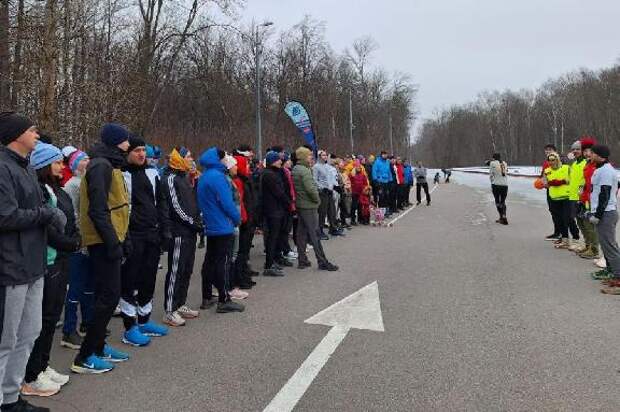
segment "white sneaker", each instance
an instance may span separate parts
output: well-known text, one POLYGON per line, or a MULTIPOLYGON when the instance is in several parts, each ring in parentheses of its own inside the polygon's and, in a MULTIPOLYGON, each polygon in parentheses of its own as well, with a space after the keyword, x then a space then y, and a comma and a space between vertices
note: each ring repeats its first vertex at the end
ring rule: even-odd
POLYGON ((184 305, 177 309, 178 314, 183 318, 186 319, 193 319, 198 317, 199 316, 199 312, 195 310, 190 309, 188 306, 184 305))
POLYGON ((290 260, 294 260, 298 258, 298 253, 296 252, 291 250, 285 255, 284 256, 285 258, 290 260))
POLYGON ((163 323, 164 323, 170 326, 176 327, 183 326, 185 325, 185 321, 178 312, 174 311, 175 312, 170 312, 165 314, 163 318, 163 323))
POLYGON ((607 263, 605 259, 605 257, 601 257, 600 259, 596 260, 594 260, 594 264, 598 267, 603 269, 607 267, 607 263))
POLYGON ((62 374, 53 369, 52 367, 48 366, 44 372, 42 372, 43 375, 53 382, 54 382, 62 386, 68 383, 70 379, 71 378, 67 375, 62 374))
POLYGON ((60 391, 61 385, 57 383, 52 381, 43 373, 40 373, 35 381, 30 383, 24 383, 21 388, 21 395, 46 397, 54 395, 60 391))
POLYGON ((120 304, 118 304, 114 311, 113 316, 120 316, 121 312, 121 309, 120 304))
POLYGON ((249 295, 250 294, 246 292, 239 289, 239 288, 235 288, 229 292, 229 296, 233 299, 241 300, 246 299, 249 295))

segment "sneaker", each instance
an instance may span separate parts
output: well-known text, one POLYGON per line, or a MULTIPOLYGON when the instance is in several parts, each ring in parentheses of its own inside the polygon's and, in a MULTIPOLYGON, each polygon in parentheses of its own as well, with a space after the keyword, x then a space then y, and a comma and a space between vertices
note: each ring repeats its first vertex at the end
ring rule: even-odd
POLYGON ((129 354, 118 350, 107 344, 105 344, 103 351, 103 355, 99 357, 106 361, 114 363, 118 363, 123 362, 129 360, 129 354))
POLYGON ((292 260, 294 260, 298 258, 298 253, 294 251, 290 250, 292 251, 290 251, 284 255, 284 258, 292 260))
POLYGON ((620 295, 620 287, 615 286, 611 286, 609 287, 605 287, 601 289, 601 293, 611 295, 620 295))
POLYGON ((328 233, 332 236, 342 236, 342 237, 346 236, 342 230, 334 230, 336 231, 331 231, 328 233))
POLYGON ((249 295, 249 293, 243 291, 238 288, 234 288, 229 292, 229 296, 233 299, 240 300, 246 299, 249 295))
POLYGON ((139 329, 142 334, 148 337, 159 337, 166 336, 169 332, 168 328, 163 325, 158 324, 152 321, 145 322, 147 323, 139 325, 139 329))
POLYGON ((165 314, 163 318, 163 323, 170 326, 175 327, 177 327, 184 326, 186 322, 185 321, 177 311, 173 311, 175 312, 170 312, 165 314))
POLYGON ((298 269, 304 269, 310 267, 311 267, 311 263, 308 261, 303 261, 298 263, 298 269))
POLYGON ((205 248, 205 241, 202 239, 201 239, 198 244, 197 247, 198 249, 202 249, 205 248))
POLYGON ((591 274, 592 279, 597 280, 604 280, 609 279, 613 277, 610 271, 609 272, 606 268, 595 272, 591 274))
POLYGON ((607 266, 606 259, 603 257, 602 257, 597 260, 594 261, 594 263, 597 267, 602 268, 606 268, 607 266))
POLYGON ((40 407, 36 406, 29 403, 25 400, 19 396, 17 402, 10 404, 2 404, 2 411, 13 412, 50 412, 50 408, 40 407))
POLYGON ((286 259, 281 259, 277 261, 277 265, 283 267, 293 267, 293 263, 286 259))
POLYGON ((115 309, 113 313, 113 317, 120 317, 121 315, 121 308, 119 303, 115 309))
POLYGON ((181 316, 182 318, 187 319, 194 319, 198 317, 200 313, 198 311, 190 309, 187 305, 184 305, 177 309, 177 311, 181 316))
POLYGON ((272 267, 272 268, 265 269, 263 272, 263 276, 280 277, 285 276, 284 272, 283 272, 276 267, 272 267))
POLYGON ((107 372, 115 368, 115 366, 111 363, 103 359, 98 357, 93 354, 88 357, 88 358, 81 362, 74 362, 71 368, 72 371, 79 374, 99 374, 107 372))
POLYGON ((121 341, 126 344, 138 347, 147 346, 151 341, 150 337, 146 336, 147 335, 142 334, 138 326, 134 324, 129 330, 124 332, 121 341))
POLYGON ((42 373, 40 373, 35 381, 28 383, 24 383, 21 388, 22 395, 32 396, 47 397, 57 394, 61 390, 61 385, 53 381, 46 376, 42 373))
POLYGON ((70 378, 68 375, 65 375, 58 372, 52 368, 53 367, 48 366, 45 371, 42 372, 43 375, 53 382, 57 383, 61 386, 63 386, 69 382, 70 378))
POLYGON ((583 242, 577 241, 573 241, 573 242, 569 248, 569 250, 574 252, 579 253, 584 252, 587 248, 583 242))
POLYGON ((319 264, 318 269, 321 270, 334 271, 338 271, 339 269, 339 267, 329 262, 325 262, 327 263, 319 264))
POLYGON ((327 234, 323 233, 322 232, 319 236, 320 240, 325 241, 330 239, 330 238, 327 234))
POLYGON ((79 350, 81 346, 82 340, 80 336, 76 331, 68 335, 64 333, 61 339, 60 344, 60 345, 64 347, 76 350, 79 350))
POLYGON ((598 253, 592 249, 591 248, 587 248, 586 250, 578 254, 581 258, 588 259, 594 259, 598 258, 598 253))
POLYGON ((216 313, 223 313, 242 312, 245 310, 245 306, 235 302, 229 301, 224 303, 218 302, 216 313))
POLYGON ((547 241, 555 241, 559 239, 560 239, 561 236, 558 234, 552 234, 545 237, 546 242, 547 241))
POLYGON ((200 308, 202 310, 208 309, 216 303, 216 300, 212 298, 208 299, 203 299, 200 308))

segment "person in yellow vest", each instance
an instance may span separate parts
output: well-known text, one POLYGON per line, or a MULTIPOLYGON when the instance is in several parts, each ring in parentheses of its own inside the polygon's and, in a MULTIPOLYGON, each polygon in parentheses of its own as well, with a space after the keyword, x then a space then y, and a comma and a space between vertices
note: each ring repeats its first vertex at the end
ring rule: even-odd
POLYGON ((101 143, 94 145, 89 154, 90 160, 80 187, 80 230, 82 237, 82 246, 87 247, 92 264, 92 268, 95 285, 95 301, 93 317, 78 353, 71 368, 75 373, 85 373, 98 374, 110 371, 114 368, 114 363, 128 360, 128 355, 106 344, 105 339, 107 326, 120 299, 121 285, 121 265, 123 257, 131 254, 131 244, 127 236, 129 221, 129 197, 121 169, 126 164, 126 155, 129 145, 129 133, 125 127, 114 123, 109 123, 104 125, 101 131, 101 143))
POLYGON ((555 225, 559 230, 561 237, 554 243, 556 248, 567 249, 570 247, 570 243, 568 233, 568 225, 570 213, 569 199, 570 189, 570 172, 568 166, 562 164, 560 157, 557 153, 552 153, 546 158, 549 162, 550 166, 543 171, 546 178, 549 193, 551 214, 555 225))
POLYGON ((584 233, 581 219, 578 216, 578 206, 581 191, 585 184, 584 169, 587 163, 587 161, 583 155, 582 150, 581 141, 576 140, 571 147, 571 152, 573 160, 570 166, 570 180, 569 205, 570 209, 569 224, 569 230, 574 241, 569 250, 579 253, 586 250, 585 244, 579 241, 580 237, 580 228, 582 234, 584 233))

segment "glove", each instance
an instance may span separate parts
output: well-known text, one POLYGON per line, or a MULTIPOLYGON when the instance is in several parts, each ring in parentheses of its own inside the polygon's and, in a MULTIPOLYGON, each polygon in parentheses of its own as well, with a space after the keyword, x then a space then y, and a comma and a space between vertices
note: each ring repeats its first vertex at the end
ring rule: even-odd
POLYGON ((128 258, 133 252, 133 245, 130 238, 126 237, 125 241, 122 244, 123 257, 128 258))
POLYGON ((203 222, 198 222, 194 223, 194 230, 199 234, 204 232, 204 227, 202 223, 203 222))
POLYGON ((592 223, 594 225, 598 225, 600 221, 601 220, 594 215, 591 215, 589 218, 590 223, 592 223))
POLYGON ((113 245, 107 246, 107 255, 108 259, 113 260, 119 260, 123 258, 123 245, 119 242, 113 245))
POLYGON ((48 225, 54 228, 58 233, 64 233, 65 226, 67 222, 67 219, 65 215, 60 209, 52 207, 44 207, 44 215, 48 225))

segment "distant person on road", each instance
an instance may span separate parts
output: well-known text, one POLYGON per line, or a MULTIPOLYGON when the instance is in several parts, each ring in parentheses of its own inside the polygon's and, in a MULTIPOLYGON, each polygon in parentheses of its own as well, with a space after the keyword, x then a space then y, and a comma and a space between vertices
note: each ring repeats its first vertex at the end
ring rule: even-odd
POLYGON ((414 183, 413 171, 413 167, 408 159, 404 159, 404 166, 405 192, 403 196, 405 206, 411 206, 410 197, 411 190, 414 183))
MULTIPOLYGON (((418 162, 416 167, 414 171, 414 175, 416 180, 416 198, 417 202, 416 205, 421 205, 421 190, 424 189, 427 205, 430 206, 431 200, 429 189, 427 181, 427 169, 423 166, 422 162, 418 162)), ((436 177, 438 179, 438 173, 436 177)))
POLYGON ((434 177, 434 184, 436 185, 440 184, 440 174, 441 173, 437 172, 434 177))
POLYGON ((498 152, 492 155, 493 160, 489 164, 489 175, 496 207, 499 214, 499 218, 496 222, 504 225, 508 225, 506 214, 506 199, 508 191, 508 183, 507 174, 508 168, 506 162, 501 160, 501 156, 498 152))
POLYGON ((618 173, 609 162, 610 150, 606 145, 596 145, 592 147, 593 159, 598 166, 592 177, 591 210, 588 216, 590 221, 596 228, 602 251, 607 263, 607 268, 603 269, 611 279, 608 283, 609 288, 603 288, 602 293, 620 295, 620 250, 616 238, 616 229, 618 218, 617 207, 618 173))

